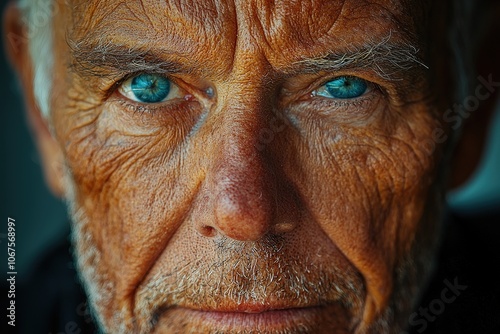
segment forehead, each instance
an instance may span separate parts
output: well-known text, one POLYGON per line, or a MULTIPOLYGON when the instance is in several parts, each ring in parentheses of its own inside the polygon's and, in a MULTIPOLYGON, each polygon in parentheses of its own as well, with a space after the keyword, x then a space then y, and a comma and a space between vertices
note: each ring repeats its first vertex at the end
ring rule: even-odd
POLYGON ((236 0, 160 1, 154 0, 132 1, 115 0, 103 1, 93 0, 89 1, 73 1, 69 8, 72 20, 69 36, 77 42, 81 40, 91 44, 112 42, 117 44, 162 49, 167 54, 199 64, 206 64, 210 58, 217 57, 219 67, 229 67, 238 52, 259 54, 274 66, 279 67, 309 57, 319 57, 336 49, 348 49, 369 44, 376 44, 389 38, 419 47, 416 32, 420 20, 413 1, 382 0, 378 1, 349 0, 341 1, 324 0, 296 1, 236 0))

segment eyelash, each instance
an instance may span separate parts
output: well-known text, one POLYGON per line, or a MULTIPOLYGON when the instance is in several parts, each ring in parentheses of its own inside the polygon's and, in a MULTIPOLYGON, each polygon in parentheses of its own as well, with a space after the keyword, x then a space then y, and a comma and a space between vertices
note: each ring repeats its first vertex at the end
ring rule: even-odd
MULTIPOLYGON (((337 74, 326 79, 322 78, 308 86, 297 100, 290 100, 282 106, 294 115, 296 113, 304 115, 317 116, 321 115, 327 117, 333 116, 350 115, 355 118, 368 117, 373 112, 373 108, 375 101, 387 99, 387 92, 382 86, 370 80, 364 79, 369 86, 369 90, 361 96, 351 99, 340 99, 328 98, 320 96, 316 96, 312 93, 319 89, 327 83, 340 75, 337 74)), ((357 77, 363 78, 361 75, 357 77)))
POLYGON ((363 76, 348 74, 337 74, 326 77, 324 77, 311 83, 305 88, 290 94, 286 93, 284 99, 289 101, 284 104, 294 103, 296 102, 300 103, 308 101, 312 101, 325 100, 330 105, 336 105, 336 107, 357 105, 361 102, 374 94, 378 93, 385 96, 385 90, 378 84, 370 80, 362 78, 363 76), (358 97, 350 99, 341 99, 329 98, 314 94, 329 82, 335 79, 344 76, 353 76, 364 80, 368 85, 368 90, 362 95, 358 97), (293 95, 300 96, 297 98, 293 98, 293 95), (290 99, 286 99, 286 95, 290 96, 290 99))
POLYGON ((312 102, 313 106, 322 106, 324 110, 341 108, 366 107, 366 104, 370 103, 375 97, 371 90, 367 95, 361 96, 353 99, 347 100, 329 99, 324 97, 318 96, 312 96, 312 102))
POLYGON ((119 102, 127 111, 131 111, 131 112, 143 114, 144 113, 155 114, 160 109, 164 109, 165 107, 166 106, 158 105, 152 105, 154 104, 148 105, 149 106, 139 104, 133 101, 130 101, 126 98, 122 97, 119 102))
MULTIPOLYGON (((121 86, 128 80, 134 77, 138 76, 142 74, 154 74, 161 75, 165 76, 169 78, 165 73, 145 72, 137 72, 126 75, 114 83, 112 85, 106 92, 107 98, 113 95, 117 96, 116 98, 121 105, 127 110, 131 112, 143 114, 145 113, 153 115, 160 111, 164 113, 168 113, 175 109, 179 109, 179 105, 183 105, 174 101, 170 101, 161 103, 143 104, 131 100, 124 96, 118 91, 121 86)), ((177 85, 177 83, 172 80, 173 83, 177 85)), ((182 100, 185 102, 190 102, 187 100, 182 100)), ((186 96, 191 96, 190 94, 186 94, 186 96)))

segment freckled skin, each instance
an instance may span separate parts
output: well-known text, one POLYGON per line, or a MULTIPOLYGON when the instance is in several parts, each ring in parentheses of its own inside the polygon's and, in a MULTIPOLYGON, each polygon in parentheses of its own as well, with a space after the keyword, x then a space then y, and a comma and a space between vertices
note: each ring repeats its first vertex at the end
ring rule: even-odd
MULTIPOLYGON (((235 298, 238 289, 256 288, 254 297, 245 297, 244 302, 286 308, 323 305, 307 322, 307 333, 382 333, 402 330, 416 295, 413 289, 426 280, 427 269, 419 265, 430 258, 437 233, 442 194, 436 176, 442 163, 441 147, 430 153, 422 143, 431 136, 446 96, 432 100, 428 95, 429 78, 424 69, 417 77, 404 77, 415 89, 398 90, 395 84, 376 76, 369 68, 336 73, 285 73, 284 69, 298 61, 387 37, 391 30, 391 41, 414 41, 425 57, 429 42, 418 35, 426 23, 415 14, 413 1, 279 1, 273 4, 264 1, 132 2, 110 1, 77 2, 61 8, 55 20, 55 78, 52 108, 54 131, 74 180, 76 208, 89 221, 82 228, 91 236, 102 259, 95 269, 111 292, 109 298, 93 305, 106 332, 117 332, 121 324, 128 333, 252 332, 246 326, 221 328, 208 321, 184 318, 178 307, 207 310, 235 310, 242 305, 235 298), (68 70, 72 55, 65 41, 67 36, 74 40, 104 36, 113 42, 162 48, 175 62, 197 64, 190 73, 172 74, 172 80, 194 99, 178 100, 153 113, 132 111, 116 92, 102 100, 99 87, 110 84, 101 78, 90 78, 68 70), (356 75, 380 86, 355 103, 313 99, 310 92, 334 75, 356 75), (279 282, 279 276, 295 274, 311 282, 309 295, 295 298, 290 287, 279 282), (283 124, 264 145, 258 145, 261 129, 268 129, 277 115, 283 124), (196 283, 179 292, 168 293, 188 277, 196 283), (341 299, 332 287, 324 287, 325 279, 347 291, 341 299), (248 269, 256 275, 253 283, 241 274, 248 269), (214 91, 214 98, 202 93, 209 85, 214 91), (220 251, 224 241, 238 246, 220 251), (269 289, 258 290, 259 283, 266 283, 269 289), (271 280, 265 273, 277 274, 271 280)), ((291 333, 300 333, 297 323, 281 328, 253 328, 263 334, 286 329, 291 333)), ((281 277, 289 285, 294 280, 281 277)))

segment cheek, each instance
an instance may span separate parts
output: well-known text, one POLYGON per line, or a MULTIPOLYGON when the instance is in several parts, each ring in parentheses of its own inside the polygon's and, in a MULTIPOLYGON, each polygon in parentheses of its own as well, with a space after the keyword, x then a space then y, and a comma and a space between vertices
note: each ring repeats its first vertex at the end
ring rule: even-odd
MULTIPOLYGON (((293 167, 286 172, 292 174, 305 198, 311 199, 309 205, 318 216, 318 221, 337 221, 340 229, 355 225, 358 230, 361 224, 367 225, 362 229, 372 229, 376 236, 384 233, 384 228, 376 223, 385 221, 393 210, 408 211, 410 205, 422 209, 435 172, 434 160, 440 155, 439 150, 429 150, 433 132, 438 124, 427 109, 417 107, 405 111, 405 116, 388 114, 392 111, 387 110, 381 115, 363 126, 343 125, 335 125, 326 130, 322 124, 315 126, 313 121, 308 120, 307 131, 301 133, 301 138, 288 145, 297 148, 295 153, 288 157, 294 162, 283 165, 293 167)), ((419 219, 415 216, 411 220, 419 219)))
POLYGON ((429 114, 429 109, 417 108, 405 111, 405 116, 382 117, 363 127, 339 126, 329 132, 317 132, 318 127, 311 127, 287 145, 297 148, 295 153, 290 155, 290 162, 286 164, 286 172, 294 182, 314 220, 364 276, 370 293, 382 299, 390 293, 392 276, 397 263, 409 249, 424 214, 424 208, 435 173, 434 161, 438 152, 430 152, 424 144, 430 137, 437 123, 429 114))
MULTIPOLYGON (((152 115, 135 113, 113 106, 106 106, 84 109, 82 101, 63 108, 65 114, 60 116, 59 129, 63 129, 59 134, 62 142, 67 143, 65 149, 68 166, 74 180, 77 206, 84 210, 90 221, 90 229, 98 248, 102 251, 104 266, 109 272, 134 275, 148 267, 158 251, 175 228, 189 203, 191 194, 196 186, 196 180, 186 179, 184 175, 194 175, 195 166, 186 164, 183 157, 190 149, 184 140, 190 127, 195 121, 188 114, 178 122, 153 121, 152 115)), ((134 278, 120 281, 134 282, 134 278)))

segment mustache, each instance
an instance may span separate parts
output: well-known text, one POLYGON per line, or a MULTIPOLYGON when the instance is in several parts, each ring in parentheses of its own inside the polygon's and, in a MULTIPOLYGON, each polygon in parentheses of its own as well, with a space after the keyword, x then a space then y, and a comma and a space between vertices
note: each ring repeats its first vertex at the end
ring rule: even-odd
POLYGON ((256 305, 272 308, 293 308, 328 305, 336 302, 348 310, 360 310, 364 301, 365 289, 362 277, 351 267, 347 268, 336 266, 330 261, 319 261, 315 256, 320 250, 319 246, 311 246, 311 252, 297 256, 297 252, 293 252, 280 236, 270 235, 252 243, 236 241, 223 236, 214 240, 214 255, 208 256, 202 254, 198 259, 178 262, 167 271, 158 272, 143 282, 137 291, 134 311, 136 318, 143 320, 136 323, 140 328, 139 332, 148 332, 154 328, 161 314, 177 306, 208 311, 233 310, 241 305, 256 305))

